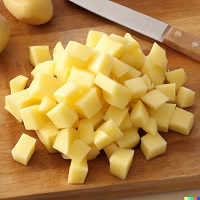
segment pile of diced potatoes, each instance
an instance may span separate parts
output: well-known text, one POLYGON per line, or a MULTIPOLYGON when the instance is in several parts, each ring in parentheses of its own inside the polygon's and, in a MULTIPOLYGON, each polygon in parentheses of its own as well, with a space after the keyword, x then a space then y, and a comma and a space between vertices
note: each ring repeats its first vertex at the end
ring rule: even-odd
MULTIPOLYGON (((104 151, 110 163, 110 173, 122 179, 126 179, 129 170, 134 156, 134 148, 139 145, 147 161, 166 152, 167 143, 159 132, 167 132, 171 130, 188 136, 194 124, 194 114, 183 109, 194 105, 195 92, 184 86, 187 79, 186 73, 183 68, 172 70, 167 69, 168 62, 165 51, 155 42, 148 55, 144 54, 138 42, 128 33, 123 37, 114 34, 108 35, 102 32, 90 30, 85 45, 72 41, 64 48, 61 42, 57 43, 51 56, 48 46, 30 46, 30 60, 34 68, 32 72, 33 78, 29 86, 26 86, 28 78, 20 75, 10 81, 11 94, 5 97, 5 107, 19 122, 23 122, 26 130, 35 130, 38 137, 49 153, 60 153, 64 159, 71 159, 67 183, 76 184, 84 183, 88 172, 88 161, 95 159, 100 153, 100 151, 104 151), (138 129, 143 129, 146 134, 140 137, 138 129)), ((14 160, 26 165, 34 152, 36 140, 27 134, 23 134, 12 151, 14 160)))

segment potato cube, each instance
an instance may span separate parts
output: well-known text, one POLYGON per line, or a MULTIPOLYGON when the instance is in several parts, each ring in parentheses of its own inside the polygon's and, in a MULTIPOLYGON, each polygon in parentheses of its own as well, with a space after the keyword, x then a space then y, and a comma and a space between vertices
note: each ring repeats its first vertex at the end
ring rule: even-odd
POLYGON ((122 137, 115 141, 118 146, 124 148, 131 148, 129 149, 136 147, 140 141, 140 137, 137 131, 137 129, 133 128, 126 130, 123 132, 124 134, 122 137))
POLYGON ((176 106, 176 104, 166 103, 165 103, 159 107, 156 111, 152 113, 152 117, 156 119, 157 123, 158 131, 167 132, 169 127, 169 125, 171 118, 176 106))
POLYGON ((126 49, 125 45, 121 44, 121 43, 114 40, 107 35, 105 34, 103 34, 101 38, 95 48, 95 49, 100 51, 104 51, 109 54, 117 58, 119 58, 125 53, 127 49, 126 49))
POLYGON ((99 112, 94 115, 94 116, 87 120, 89 120, 93 125, 95 130, 96 128, 97 127, 101 124, 103 123, 103 118, 104 114, 102 110, 99 111, 99 112))
POLYGON ((90 30, 87 36, 86 42, 86 46, 93 48, 95 48, 101 38, 105 33, 98 31, 90 30))
POLYGON ((69 150, 69 148, 72 144, 74 141, 78 139, 78 131, 74 128, 65 128, 67 129, 63 129, 58 132, 54 143, 53 146, 53 148, 57 150, 61 153, 65 155, 67 155, 69 150))
POLYGON ((57 43, 54 48, 53 51, 53 61, 57 64, 59 61, 64 52, 64 48, 62 44, 62 42, 57 42, 57 43))
POLYGON ((53 148, 54 143, 56 138, 59 131, 52 122, 49 122, 37 130, 36 131, 37 135, 42 143, 43 143, 49 153, 53 153, 57 152, 57 150, 53 148))
POLYGON ((117 150, 119 149, 119 148, 115 142, 113 142, 103 148, 104 152, 105 152, 108 159, 109 159, 112 154, 117 150))
POLYGON ((71 106, 83 93, 83 90, 80 85, 79 86, 76 82, 72 81, 70 81, 68 82, 62 86, 57 90, 54 92, 54 96, 57 101, 57 102, 62 103, 60 102, 65 102, 67 104, 71 106))
POLYGON ((145 132, 153 135, 154 137, 158 132, 157 122, 155 118, 149 117, 148 121, 145 126, 142 127, 142 128, 145 132))
POLYGON ((52 60, 52 57, 49 50, 49 46, 45 45, 43 46, 31 46, 30 49, 30 61, 33 66, 35 66, 39 63, 41 63, 45 61, 52 60))
POLYGON ((28 130, 36 130, 43 126, 45 124, 49 122, 49 120, 47 116, 43 113, 39 111, 39 105, 34 105, 24 108, 20 109, 21 114, 24 125, 27 131, 28 130))
POLYGON ((141 127, 145 126, 148 121, 149 117, 149 115, 142 101, 140 100, 139 99, 133 108, 130 114, 130 117, 134 128, 135 127, 137 129, 141 127))
POLYGON ((45 61, 41 63, 38 63, 32 71, 31 73, 34 77, 39 73, 44 73, 48 74, 52 76, 54 76, 55 72, 54 74, 55 66, 55 62, 53 61, 45 61))
POLYGON ((127 53, 123 55, 120 59, 122 62, 134 68, 136 63, 136 61, 134 57, 133 57, 127 53))
POLYGON ((190 89, 187 88, 182 86, 182 87, 179 88, 176 98, 176 102, 178 106, 182 108, 186 108, 192 106, 194 104, 195 96, 195 92, 190 89))
POLYGON ((106 121, 110 119, 111 119, 115 122, 117 126, 120 126, 124 119, 128 113, 128 108, 121 109, 113 106, 110 106, 104 115, 103 120, 106 121))
POLYGON ((110 55, 104 52, 101 52, 97 58, 87 66, 87 70, 88 69, 93 73, 96 75, 98 72, 104 74, 104 75, 109 76, 113 65, 114 63, 114 57, 113 57, 110 55))
POLYGON ((122 122, 119 127, 122 131, 132 128, 133 125, 131 120, 130 115, 128 112, 127 114, 122 122))
POLYGON ((68 78, 68 81, 73 81, 75 82, 79 85, 85 90, 86 90, 93 86, 95 76, 94 75, 94 74, 85 69, 81 69, 74 67, 72 67, 71 71, 68 78))
POLYGON ((28 78, 22 75, 18 75, 18 76, 14 78, 9 82, 11 94, 17 92, 24 90, 25 87, 28 80, 28 78))
POLYGON ((174 83, 170 83, 168 84, 156 85, 155 88, 156 89, 158 90, 168 97, 170 99, 167 101, 171 101, 174 102, 176 98, 176 84, 174 83))
POLYGON ((84 159, 80 162, 75 162, 77 161, 72 160, 70 165, 68 177, 68 183, 71 184, 80 184, 84 183, 88 172, 88 167, 87 160, 86 158, 84 159))
POLYGON ((185 135, 189 135, 192 128, 194 124, 194 114, 185 110, 182 109, 178 107, 176 107, 171 118, 169 125, 169 129, 174 131, 185 135))
POLYGON ((14 160, 22 164, 27 165, 35 150, 36 139, 28 135, 23 133, 13 149, 12 150, 12 155, 14 160))
POLYGON ((54 99, 53 93, 65 83, 61 81, 56 78, 44 73, 41 73, 36 76, 32 82, 29 87, 30 96, 34 97, 39 100, 42 100, 45 96, 49 96, 50 98, 54 99))
POLYGON ((155 42, 154 43, 148 56, 148 60, 149 59, 155 62, 155 64, 163 68, 166 68, 168 63, 168 61, 166 55, 166 51, 162 48, 155 42))
POLYGON ((78 116, 75 111, 68 106, 65 102, 62 102, 58 104, 46 114, 55 125, 56 127, 62 129, 60 128, 65 128, 74 127, 78 121, 78 116))
POLYGON ((47 96, 45 96, 42 100, 40 104, 39 111, 46 114, 48 112, 56 106, 57 104, 54 100, 47 96))
POLYGON ((165 74, 166 78, 169 83, 175 83, 176 85, 176 90, 177 92, 179 88, 184 85, 187 79, 187 76, 185 70, 182 68, 180 68, 178 69, 166 72, 165 74))
POLYGON ((118 139, 123 136, 123 132, 119 129, 115 122, 111 119, 110 119, 106 121, 96 130, 100 130, 107 134, 111 139, 113 141, 117 140, 118 139))
POLYGON ((110 157, 109 159, 110 165, 110 170, 111 174, 115 175, 116 176, 121 179, 125 180, 127 176, 129 170, 131 166, 134 154, 134 150, 132 149, 120 148, 114 152, 110 157))
POLYGON ((91 148, 87 155, 87 160, 89 161, 95 159, 100 153, 99 149, 97 148, 95 144, 92 144, 88 146, 92 147, 91 148))
POLYGON ((124 36, 124 38, 132 42, 132 46, 134 43, 134 48, 137 49, 135 48, 140 48, 140 44, 132 37, 130 33, 126 33, 124 36))
POLYGON ((157 89, 153 89, 155 90, 150 91, 143 96, 141 98, 143 102, 144 102, 153 109, 155 110, 158 109, 158 108, 169 100, 169 98, 158 90, 157 89))
POLYGON ((147 160, 148 160, 162 154, 166 152, 167 143, 162 136, 159 133, 154 136, 150 134, 148 134, 144 135, 141 139, 141 145, 140 147, 147 160))
POLYGON ((92 117, 100 111, 102 107, 100 100, 97 94, 96 88, 94 87, 92 87, 77 100, 74 104, 75 107, 80 114, 87 118, 91 118, 92 117))
POLYGON ((80 139, 86 143, 86 144, 90 145, 94 143, 94 126, 90 120, 86 119, 81 119, 83 120, 80 120, 77 127, 78 127, 79 139, 80 139))
POLYGON ((113 140, 111 138, 108 134, 101 130, 97 129, 94 133, 94 143, 96 147, 100 150, 103 149, 103 148, 111 143, 112 143, 113 140))
POLYGON ((112 94, 108 93, 107 92, 103 90, 102 92, 103 96, 103 99, 109 104, 118 108, 123 109, 126 107, 132 98, 132 94, 131 91, 122 85, 118 83, 116 83, 114 88, 115 88, 112 94))
POLYGON ((125 81, 124 85, 126 85, 124 86, 131 90, 132 94, 132 98, 134 99, 138 99, 142 96, 147 92, 147 87, 144 81, 141 77, 137 77, 137 78, 130 79, 125 81))
POLYGON ((80 163, 87 155, 91 149, 91 147, 81 140, 79 139, 78 139, 74 141, 69 148, 67 155, 70 158, 74 161, 78 163, 80 163))

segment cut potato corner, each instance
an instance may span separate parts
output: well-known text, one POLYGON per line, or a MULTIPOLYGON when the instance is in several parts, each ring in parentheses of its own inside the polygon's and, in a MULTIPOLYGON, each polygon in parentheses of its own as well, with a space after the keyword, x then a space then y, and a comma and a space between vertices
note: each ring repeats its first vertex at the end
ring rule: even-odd
POLYGON ((91 148, 87 155, 87 160, 89 161, 95 159, 100 153, 99 149, 93 144, 89 145, 91 148))
POLYGON ((59 131, 52 122, 49 122, 43 126, 37 130, 36 129, 36 133, 41 142, 42 142, 49 153, 55 153, 58 151, 54 148, 53 147, 54 143, 56 138, 59 131))
POLYGON ((178 106, 182 108, 186 108, 192 106, 194 104, 195 96, 195 92, 190 89, 187 88, 182 86, 182 87, 179 88, 176 98, 176 102, 178 106))
POLYGON ((18 75, 18 76, 14 78, 9 82, 11 94, 17 92, 24 90, 28 80, 28 78, 22 75, 18 75))
POLYGON ((53 60, 52 59, 52 57, 50 53, 49 46, 45 45, 43 46, 31 46, 30 49, 30 60, 31 64, 35 67, 36 65, 45 61, 53 60))
POLYGON ((112 154, 117 150, 119 149, 119 146, 114 142, 111 143, 103 148, 104 152, 105 152, 108 159, 109 159, 112 154))
POLYGON ((149 117, 148 121, 145 126, 142 127, 142 128, 145 132, 153 135, 154 137, 157 133, 158 134, 157 122, 155 118, 149 117))
POLYGON ((78 139, 78 131, 76 129, 72 128, 66 128, 68 129, 63 129, 58 132, 54 143, 52 147, 61 153, 67 156, 68 150, 69 152, 69 147, 71 146, 74 141, 78 139))
MULTIPOLYGON (((130 33, 126 33, 124 36, 124 38, 132 42, 132 45, 134 42, 134 47, 136 48, 140 48, 140 44, 134 39, 130 33)), ((131 50, 132 50, 132 49, 131 48, 131 50)))
POLYGON ((194 114, 185 110, 182 109, 178 107, 176 107, 174 111, 170 121, 169 124, 169 129, 174 131, 185 135, 189 135, 194 124, 194 114))
POLYGON ((141 145, 140 147, 147 160, 151 159, 166 152, 167 143, 162 136, 159 133, 154 136, 152 134, 148 134, 144 135, 141 139, 141 145))
POLYGON ((64 48, 62 44, 62 42, 57 42, 57 43, 54 48, 53 51, 53 60, 57 65, 57 61, 58 63, 61 57, 63 52, 64 52, 64 48))
POLYGON ((13 149, 12 150, 12 155, 14 160, 24 165, 27 165, 35 150, 36 139, 28 135, 23 133, 13 149))
POLYGON ((46 114, 47 113, 57 105, 56 101, 55 101, 49 97, 47 96, 45 96, 42 100, 40 104, 39 111, 46 114))
POLYGON ((122 131, 132 128, 133 125, 131 121, 130 115, 128 112, 127 114, 122 122, 119 127, 122 131))
POLYGON ((132 163, 134 154, 134 150, 132 149, 120 148, 114 152, 110 157, 109 159, 110 165, 110 170, 111 174, 112 174, 121 179, 125 180, 127 176, 127 175, 132 163))
POLYGON ((93 48, 95 48, 101 38, 105 33, 98 31, 90 30, 88 33, 86 41, 86 46, 93 48))
POLYGON ((85 157, 81 162, 77 162, 73 160, 71 162, 69 170, 68 179, 68 183, 71 184, 82 184, 84 183, 88 172, 88 167, 87 160, 85 157))

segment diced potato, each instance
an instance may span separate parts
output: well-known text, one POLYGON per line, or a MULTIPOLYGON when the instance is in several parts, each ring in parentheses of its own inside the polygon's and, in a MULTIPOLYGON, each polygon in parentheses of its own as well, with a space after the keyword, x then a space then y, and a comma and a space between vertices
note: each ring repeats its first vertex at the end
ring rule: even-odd
POLYGON ((127 53, 123 55, 120 59, 122 62, 134 68, 136 64, 136 62, 135 58, 130 55, 127 53))
POLYGON ((112 141, 114 141, 118 139, 123 136, 123 132, 119 129, 115 122, 111 119, 110 119, 106 121, 96 130, 100 130, 104 132, 110 137, 112 141))
POLYGON ((134 48, 137 49, 135 48, 140 48, 140 44, 132 37, 130 33, 126 33, 124 36, 124 38, 125 38, 132 42, 132 45, 134 42, 134 48))
POLYGON ((131 120, 130 115, 128 112, 127 114, 122 122, 119 127, 122 131, 132 128, 133 125, 131 120))
POLYGON ((94 115, 94 116, 89 119, 88 120, 93 124, 94 128, 95 129, 100 126, 103 122, 103 118, 104 114, 102 110, 99 111, 99 112, 94 115))
POLYGON ((151 159, 166 152, 167 143, 162 136, 159 133, 154 136, 150 134, 148 134, 144 135, 141 139, 141 145, 140 147, 147 160, 151 159))
POLYGON ((75 101, 74 105, 78 112, 79 113, 85 117, 87 118, 91 118, 92 117, 99 112, 102 108, 102 106, 95 87, 91 87, 88 91, 81 96, 77 101, 75 101))
POLYGON ((137 77, 137 78, 130 79, 125 81, 124 85, 129 89, 131 90, 133 96, 131 97, 134 99, 138 99, 142 96, 147 92, 147 87, 144 81, 141 77, 137 77))
POLYGON ((28 80, 28 78, 22 75, 18 75, 18 76, 14 78, 9 82, 11 94, 17 92, 24 90, 25 87, 28 80))
POLYGON ((45 124, 49 122, 49 120, 47 116, 43 113, 39 111, 39 105, 33 105, 35 106, 31 106, 24 108, 20 109, 21 116, 26 130, 37 130, 41 127, 45 125, 45 124))
POLYGON ((53 61, 45 61, 41 63, 38 63, 32 71, 31 73, 34 77, 39 73, 44 73, 48 74, 52 76, 54 76, 55 72, 54 74, 55 66, 55 62, 53 61))
POLYGON ((52 60, 52 57, 49 50, 49 46, 45 45, 43 46, 31 46, 30 49, 30 60, 31 64, 35 67, 38 63, 43 63, 41 62, 52 60))
POLYGON ((179 88, 176 98, 176 102, 178 106, 182 108, 186 108, 192 106, 194 104, 195 96, 195 92, 190 89, 187 88, 182 86, 182 87, 179 88))
POLYGON ((124 134, 122 137, 115 141, 119 147, 125 148, 129 148, 130 149, 136 147, 140 141, 140 136, 135 128, 131 128, 131 129, 126 130, 123 132, 124 134))
POLYGON ((40 104, 39 111, 46 114, 48 112, 52 109, 57 105, 56 101, 55 101, 49 97, 47 96, 45 96, 42 100, 40 104))
POLYGON ((72 160, 70 165, 68 177, 68 183, 71 184, 80 184, 84 183, 88 172, 88 167, 87 160, 86 158, 84 159, 80 162, 75 162, 77 161, 72 160))
POLYGON ((22 164, 27 165, 35 150, 36 139, 28 135, 23 133, 13 149, 12 150, 12 155, 14 160, 22 164))
POLYGON ((81 140, 79 139, 78 139, 74 141, 69 148, 67 155, 70 158, 74 161, 78 163, 80 163, 87 155, 91 149, 91 147, 81 140))
POLYGON ((49 153, 53 153, 57 152, 57 150, 53 148, 54 143, 56 138, 59 131, 52 122, 49 122, 37 130, 36 131, 37 135, 42 143, 43 143, 49 153))
POLYGON ((121 179, 125 180, 127 176, 129 170, 131 166, 134 154, 134 150, 132 149, 120 148, 114 152, 110 157, 109 159, 110 165, 110 170, 111 174, 115 175, 116 176, 121 179))
POLYGON ((130 114, 130 117, 134 128, 135 127, 137 129, 141 127, 145 126, 148 121, 149 117, 149 115, 142 101, 140 100, 139 99, 133 108, 130 114))
POLYGON ((168 61, 166 55, 166 51, 162 48, 156 43, 154 41, 154 43, 148 56, 148 60, 149 59, 155 62, 156 65, 161 67, 165 68, 167 67, 168 61))
POLYGON ((53 93, 65 83, 61 81, 56 78, 44 73, 41 73, 36 76, 32 82, 29 87, 29 90, 30 96, 34 97, 39 100, 42 100, 45 96, 49 96, 50 98, 54 99, 53 93))
POLYGON ((156 85, 155 88, 156 89, 158 90, 168 97, 170 99, 167 101, 174 102, 176 98, 176 84, 174 83, 170 83, 168 84, 156 85))
POLYGON ((58 128, 68 128, 73 127, 77 124, 78 120, 78 116, 75 111, 68 106, 65 102, 62 102, 58 104, 46 114, 55 125, 58 128))
POLYGON ((108 159, 109 159, 112 154, 117 150, 119 149, 119 148, 115 142, 113 142, 103 148, 104 152, 105 152, 108 159))
POLYGON ((57 42, 57 43, 54 48, 53 51, 53 61, 57 64, 61 58, 63 53, 64 53, 64 46, 63 48, 62 42, 57 42))
POLYGON ((94 133, 94 143, 96 147, 100 150, 103 149, 103 148, 111 143, 112 143, 113 140, 111 138, 108 134, 101 130, 97 129, 94 133))
POLYGON ((132 98, 132 94, 130 90, 120 84, 116 82, 115 87, 115 88, 112 94, 108 93, 107 92, 103 90, 102 92, 104 100, 109 104, 118 108, 123 109, 126 107, 132 98))
POLYGON ((105 33, 98 31, 90 30, 87 36, 86 42, 86 46, 93 48, 95 48, 101 38, 105 33))
POLYGON ((74 81, 70 81, 68 82, 62 86, 57 90, 54 92, 54 96, 57 101, 57 102, 62 103, 60 102, 64 102, 69 105, 72 106, 75 101, 83 94, 83 90, 81 86, 75 82, 74 81))
POLYGON ((97 58, 87 66, 88 69, 96 75, 98 72, 103 74, 107 76, 109 76, 113 65, 114 63, 114 57, 113 57, 110 55, 104 52, 101 52, 97 58))
POLYGON ((94 75, 94 74, 85 69, 81 69, 74 67, 72 67, 72 68, 69 75, 68 80, 68 81, 72 81, 76 82, 79 85, 85 90, 86 90, 93 86, 95 76, 94 75))
POLYGON ((171 118, 169 125, 169 129, 174 131, 185 135, 189 135, 192 128, 194 124, 194 114, 185 110, 182 109, 178 107, 176 107, 171 118))
POLYGON ((144 102, 153 109, 155 110, 158 109, 158 108, 169 100, 169 98, 158 90, 157 89, 153 89, 155 90, 150 91, 143 96, 141 98, 143 102, 144 102))
POLYGON ((169 125, 171 118, 176 106, 176 104, 166 103, 165 103, 159 107, 154 113, 153 111, 152 117, 156 119, 158 128, 158 131, 167 132, 169 127, 169 125))
POLYGON ((78 131, 76 129, 72 128, 65 128, 67 129, 63 129, 58 132, 54 143, 53 146, 53 148, 57 150, 61 153, 65 155, 67 155, 69 150, 69 148, 72 144, 74 141, 78 139, 78 131))
POLYGON ((90 120, 87 119, 83 119, 79 121, 77 128, 78 128, 79 138, 80 139, 86 143, 86 144, 90 145, 94 143, 94 126, 90 120))
POLYGON ((142 128, 145 132, 153 135, 154 137, 158 132, 157 122, 155 118, 149 117, 148 121, 145 126, 142 127, 142 128))
POLYGON ((100 153, 99 149, 97 148, 95 144, 92 144, 88 146, 92 147, 91 148, 87 155, 87 160, 89 161, 95 159, 100 153))
POLYGON ((178 68, 180 69, 174 69, 176 70, 169 71, 165 73, 166 78, 169 83, 175 83, 176 85, 176 90, 177 92, 179 88, 184 85, 187 79, 187 76, 185 70, 182 68, 178 68))
POLYGON ((128 113, 128 108, 121 109, 113 106, 110 106, 104 115, 103 120, 106 121, 110 119, 111 119, 115 122, 118 127, 119 127, 128 113))
POLYGON ((100 51, 104 51, 113 56, 117 58, 119 58, 125 53, 127 49, 126 49, 125 45, 121 44, 121 43, 114 40, 107 35, 105 34, 103 34, 95 48, 96 50, 100 51))

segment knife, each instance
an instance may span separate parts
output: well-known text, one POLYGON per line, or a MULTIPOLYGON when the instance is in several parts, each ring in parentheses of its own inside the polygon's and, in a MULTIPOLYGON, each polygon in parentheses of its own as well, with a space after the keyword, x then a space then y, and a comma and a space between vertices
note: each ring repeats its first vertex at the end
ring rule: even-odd
POLYGON ((190 33, 183 31, 163 22, 149 16, 143 14, 121 5, 109 0, 68 0, 92 12, 110 20, 140 33, 166 45, 200 62, 200 38, 190 33))

